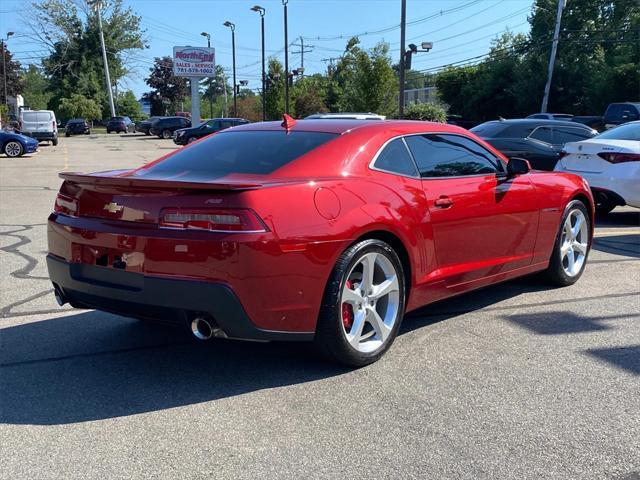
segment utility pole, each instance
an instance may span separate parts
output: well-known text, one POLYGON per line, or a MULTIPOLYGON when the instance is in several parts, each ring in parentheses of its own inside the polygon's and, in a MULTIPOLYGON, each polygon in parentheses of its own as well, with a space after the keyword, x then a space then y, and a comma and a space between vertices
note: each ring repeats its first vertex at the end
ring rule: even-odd
POLYGON ((405 93, 404 95, 405 87, 405 45, 406 23, 406 0, 401 0, 401 21, 400 25, 401 29, 400 48, 399 77, 399 111, 398 118, 402 119, 404 115, 405 93))
MULTIPOLYGON (((209 113, 212 118, 214 116, 213 111, 213 83, 215 80, 215 67, 214 70, 214 77, 209 77, 209 99, 210 111, 209 113)), ((208 48, 211 48, 210 40, 211 36, 208 32, 202 32, 201 35, 207 38, 207 42, 208 48)))
POLYGON ((565 5, 565 0, 558 0, 558 7, 555 27, 548 69, 547 81, 545 87, 541 109, 541 113, 546 113, 549 99, 550 91, 558 44, 562 13, 565 5))
POLYGON ((285 63, 284 67, 285 73, 285 113, 289 114, 289 84, 288 80, 289 76, 288 53, 288 29, 287 8, 288 0, 281 0, 284 8, 284 45, 285 63))
POLYGON ((99 26, 99 32, 101 44, 104 65, 105 73, 105 77, 107 89, 110 108, 112 118, 116 116, 112 89, 108 65, 105 43, 104 38, 102 21, 101 14, 102 0, 95 0, 91 2, 89 4, 94 7, 97 14, 99 26))
POLYGON ((258 12, 261 18, 261 56, 262 70, 261 74, 262 86, 262 120, 266 122, 266 81, 265 58, 265 27, 264 18, 266 11, 264 8, 258 5, 256 5, 251 8, 251 11, 258 12))
POLYGON ((300 36, 300 44, 294 43, 293 46, 300 47, 300 50, 291 52, 293 54, 300 54, 300 59, 302 72, 300 76, 301 76, 302 79, 304 75, 304 53, 311 53, 313 50, 314 45, 308 45, 305 47, 309 49, 305 49, 304 41, 302 36, 300 36))
POLYGON ((237 118, 237 92, 236 69, 235 41, 235 24, 226 20, 223 25, 231 29, 232 37, 232 64, 233 86, 233 96, 234 114, 237 118))

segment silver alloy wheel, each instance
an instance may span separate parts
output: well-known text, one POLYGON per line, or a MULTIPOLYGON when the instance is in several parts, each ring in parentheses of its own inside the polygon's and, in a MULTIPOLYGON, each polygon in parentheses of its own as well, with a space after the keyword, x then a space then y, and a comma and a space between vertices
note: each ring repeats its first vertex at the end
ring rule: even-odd
POLYGON ((560 252, 562 268, 567 276, 573 277, 579 274, 584 264, 588 250, 589 234, 587 227, 587 221, 583 212, 578 209, 573 209, 569 213, 564 223, 562 232, 560 252))
POLYGON ((364 255, 358 260, 350 271, 342 291, 341 302, 343 317, 343 329, 348 343, 359 352, 366 353, 377 350, 385 343, 393 329, 398 316, 400 294, 398 274, 392 262, 384 255, 372 252, 364 255), (345 307, 351 310, 351 322, 345 322, 345 307))
POLYGON ((189 139, 188 139, 187 143, 191 143, 197 140, 197 138, 193 137, 189 137, 189 139))
POLYGON ((5 152, 7 156, 12 157, 17 157, 21 155, 22 151, 22 146, 19 142, 13 141, 9 141, 5 146, 5 152))
POLYGON ((161 132, 162 134, 162 138, 164 139, 168 139, 172 137, 172 136, 171 132, 167 129, 166 129, 161 132))

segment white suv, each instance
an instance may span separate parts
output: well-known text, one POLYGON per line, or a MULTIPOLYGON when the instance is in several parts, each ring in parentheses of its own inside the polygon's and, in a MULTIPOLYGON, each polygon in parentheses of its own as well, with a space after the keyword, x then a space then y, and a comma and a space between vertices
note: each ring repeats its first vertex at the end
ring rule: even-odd
POLYGON ((40 142, 45 141, 50 141, 55 147, 58 143, 58 130, 56 117, 54 112, 49 110, 23 110, 20 114, 20 129, 22 134, 35 138, 40 142))

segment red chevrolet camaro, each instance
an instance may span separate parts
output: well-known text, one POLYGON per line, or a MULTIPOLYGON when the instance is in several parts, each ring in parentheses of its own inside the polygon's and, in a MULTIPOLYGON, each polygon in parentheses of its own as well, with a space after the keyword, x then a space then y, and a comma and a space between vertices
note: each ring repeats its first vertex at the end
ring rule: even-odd
POLYGON ((188 325, 197 338, 225 337, 260 340, 312 340, 332 358, 358 367, 376 361, 392 344, 405 313, 441 299, 542 270, 554 284, 571 285, 582 275, 591 244, 594 212, 592 196, 586 182, 572 174, 531 171, 526 160, 508 159, 467 130, 446 124, 404 121, 285 120, 239 126, 217 133, 137 169, 82 174, 62 173, 64 180, 48 223, 48 268, 58 302, 80 308, 94 308, 131 317, 188 325))

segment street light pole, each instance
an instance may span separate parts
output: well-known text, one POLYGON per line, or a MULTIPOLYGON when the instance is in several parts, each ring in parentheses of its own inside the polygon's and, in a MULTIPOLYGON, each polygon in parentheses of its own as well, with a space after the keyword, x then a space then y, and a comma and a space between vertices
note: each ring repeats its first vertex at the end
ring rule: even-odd
POLYGON ((285 80, 285 113, 289 114, 289 90, 288 77, 289 73, 288 62, 288 15, 287 8, 288 0, 281 0, 284 8, 284 45, 285 63, 284 68, 286 77, 285 80))
MULTIPOLYGON (((210 80, 209 85, 209 94, 210 114, 212 118, 213 116, 213 91, 212 84, 213 86, 213 81, 215 81, 215 76, 213 77, 209 77, 213 79, 214 80, 210 80)), ((211 48, 210 40, 211 36, 210 34, 206 32, 202 32, 201 35, 206 37, 207 38, 207 42, 208 48, 211 48)), ((215 68, 214 70, 214 76, 215 74, 215 68)))
POLYGON ((548 73, 541 109, 541 113, 546 113, 547 109, 555 61, 559 38, 559 34, 562 14, 564 8, 565 0, 558 0, 558 6, 553 40, 548 68, 548 73))
POLYGON ((250 9, 259 13, 261 18, 261 35, 262 63, 262 117, 263 121, 266 121, 266 82, 265 59, 265 28, 264 17, 266 12, 264 8, 256 5, 250 9))
POLYGON ((232 57, 233 79, 233 96, 234 112, 234 116, 237 116, 237 106, 236 83, 236 70, 235 47, 235 26, 232 22, 226 21, 223 25, 230 28, 232 33, 232 57))
POLYGON ((406 14, 406 0, 401 0, 401 21, 400 25, 401 29, 400 50, 399 75, 399 109, 398 118, 402 119, 404 115, 405 96, 404 92, 405 90, 405 48, 406 14))
POLYGON ((4 91, 5 103, 8 111, 8 94, 7 83, 6 60, 6 43, 10 37, 15 33, 13 32, 7 32, 6 38, 1 40, 2 44, 2 53, 3 67, 4 87, 4 91))
POLYGON ((97 12, 99 27, 99 32, 101 44, 104 65, 105 73, 105 77, 107 88, 109 102, 111 114, 112 118, 116 116, 112 88, 110 78, 105 44, 103 30, 101 15, 101 8, 102 4, 101 0, 95 0, 89 4, 94 7, 95 11, 97 12))

